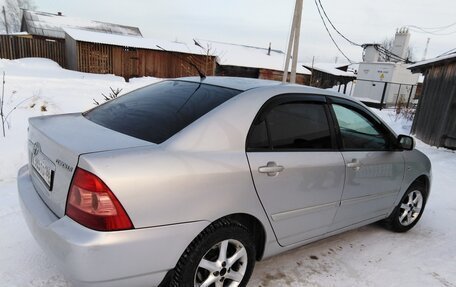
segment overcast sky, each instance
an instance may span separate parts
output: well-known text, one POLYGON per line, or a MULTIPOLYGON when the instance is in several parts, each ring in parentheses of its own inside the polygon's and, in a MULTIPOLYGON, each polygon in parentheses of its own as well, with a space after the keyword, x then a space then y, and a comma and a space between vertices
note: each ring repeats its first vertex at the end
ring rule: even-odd
MULTIPOLYGON (((38 10, 49 12, 61 11, 66 15, 139 27, 145 37, 184 41, 190 41, 194 38, 265 47, 271 42, 273 48, 285 50, 288 40, 295 0, 129 0, 35 0, 38 10)), ((428 28, 445 26, 456 22, 456 0, 381 0, 377 1, 355 0, 321 0, 329 16, 334 24, 345 36, 358 43, 380 42, 387 37, 393 37, 396 29, 403 26, 412 25, 428 28)), ((344 62, 344 58, 333 45, 320 19, 313 0, 304 0, 300 50, 300 61, 310 62, 313 56, 320 62, 334 62, 337 56, 339 62, 344 62)), ((455 32, 449 35, 432 35, 412 31, 411 42, 415 55, 420 61, 423 56, 427 38, 431 37, 427 58, 437 56, 456 47, 456 24, 448 29, 438 32, 441 34, 455 32)), ((336 40, 344 52, 354 61, 361 61, 362 49, 348 43, 334 33, 336 40)))

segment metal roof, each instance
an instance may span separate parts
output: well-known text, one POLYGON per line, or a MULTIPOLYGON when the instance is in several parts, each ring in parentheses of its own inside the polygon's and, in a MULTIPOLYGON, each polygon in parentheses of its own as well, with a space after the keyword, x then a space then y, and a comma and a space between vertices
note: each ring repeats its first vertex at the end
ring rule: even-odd
MULTIPOLYGON (((230 66, 245 67, 265 69, 280 71, 283 71, 286 54, 280 50, 275 49, 271 49, 270 53, 268 53, 268 48, 259 47, 213 41, 207 40, 197 39, 195 40, 204 47, 208 47, 212 53, 216 55, 218 59, 218 64, 224 66, 230 66)), ((297 70, 297 74, 310 75, 310 71, 299 64, 297 70)))
POLYGON ((412 70, 412 72, 419 72, 424 70, 428 67, 438 65, 443 65, 444 63, 455 62, 456 62, 456 53, 451 53, 453 54, 450 54, 432 59, 427 60, 419 62, 408 67, 408 69, 412 70))
POLYGON ((83 29, 95 31, 112 34, 136 36, 143 37, 138 27, 127 26, 84 19, 72 17, 68 17, 60 14, 52 14, 52 13, 24 10, 22 26, 21 30, 33 35, 47 37, 64 39, 65 37, 64 28, 70 28, 83 29))
POLYGON ((343 67, 348 65, 338 66, 337 64, 325 63, 314 63, 313 66, 310 62, 310 64, 301 64, 310 71, 315 70, 328 74, 330 74, 336 76, 343 77, 356 78, 356 75, 352 72, 348 72, 337 68, 339 67, 343 67))
POLYGON ((116 46, 137 48, 142 49, 157 50, 159 51, 164 50, 168 52, 175 52, 200 55, 207 55, 204 51, 195 46, 190 46, 185 43, 163 40, 125 35, 119 35, 107 33, 102 33, 95 31, 66 28, 63 30, 68 36, 77 41, 83 42, 96 43, 116 46))

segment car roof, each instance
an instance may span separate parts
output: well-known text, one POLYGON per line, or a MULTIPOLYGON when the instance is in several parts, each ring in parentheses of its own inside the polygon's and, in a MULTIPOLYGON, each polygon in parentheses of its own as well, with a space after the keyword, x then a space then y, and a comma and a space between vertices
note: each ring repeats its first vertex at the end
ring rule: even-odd
POLYGON ((185 81, 195 83, 201 83, 233 89, 244 92, 249 90, 272 87, 283 93, 291 92, 311 93, 345 98, 355 102, 360 102, 355 99, 334 91, 303 85, 284 83, 277 81, 260 79, 236 77, 216 76, 209 76, 203 79, 199 77, 189 77, 177 78, 174 80, 185 81))
POLYGON ((277 81, 257 79, 250 78, 234 77, 214 76, 210 76, 203 79, 199 77, 191 77, 177 78, 176 80, 208 84, 211 85, 224 87, 241 91, 245 91, 257 88, 271 86, 277 86, 283 84, 277 81))

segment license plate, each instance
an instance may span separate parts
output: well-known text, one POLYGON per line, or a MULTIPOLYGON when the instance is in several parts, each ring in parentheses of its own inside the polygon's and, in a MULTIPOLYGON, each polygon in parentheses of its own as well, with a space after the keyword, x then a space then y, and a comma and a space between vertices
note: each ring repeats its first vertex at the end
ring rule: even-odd
POLYGON ((54 163, 45 156, 42 152, 39 152, 35 154, 32 154, 32 158, 31 162, 32 166, 38 174, 47 187, 50 192, 52 189, 53 179, 54 177, 55 167, 54 163))

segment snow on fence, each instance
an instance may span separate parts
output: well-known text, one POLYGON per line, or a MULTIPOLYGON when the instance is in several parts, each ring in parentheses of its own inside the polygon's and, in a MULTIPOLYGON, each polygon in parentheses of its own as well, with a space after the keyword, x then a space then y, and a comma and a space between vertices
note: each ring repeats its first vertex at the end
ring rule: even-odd
POLYGON ((0 58, 11 59, 11 60, 15 59, 31 57, 36 57, 47 58, 53 60, 63 67, 66 67, 65 62, 65 48, 64 44, 58 41, 53 41, 34 38, 16 37, 17 36, 0 35, 0 58))

